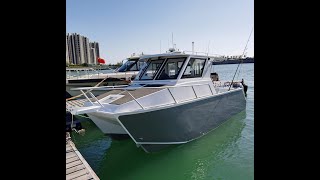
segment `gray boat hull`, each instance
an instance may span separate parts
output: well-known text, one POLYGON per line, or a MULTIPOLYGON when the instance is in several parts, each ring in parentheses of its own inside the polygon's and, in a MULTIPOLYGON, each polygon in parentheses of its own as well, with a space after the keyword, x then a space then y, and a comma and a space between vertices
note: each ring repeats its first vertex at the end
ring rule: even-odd
POLYGON ((246 107, 246 100, 242 89, 237 90, 206 98, 187 103, 182 103, 175 106, 141 113, 119 116, 119 120, 126 129, 137 144, 142 146, 143 149, 148 152, 153 152, 158 151, 172 144, 181 144, 189 142, 206 134, 210 131, 216 128, 221 124, 233 116, 244 110, 246 107))

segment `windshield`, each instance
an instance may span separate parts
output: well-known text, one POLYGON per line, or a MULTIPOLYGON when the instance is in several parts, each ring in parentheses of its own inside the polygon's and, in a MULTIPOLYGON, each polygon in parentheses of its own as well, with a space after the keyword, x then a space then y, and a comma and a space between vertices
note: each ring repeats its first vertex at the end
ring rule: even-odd
POLYGON ((184 63, 186 58, 168 58, 166 61, 165 65, 164 65, 156 79, 159 80, 173 79, 177 79, 177 78, 184 63))
POLYGON ((160 68, 165 59, 159 59, 157 60, 149 60, 145 69, 143 73, 140 77, 140 80, 152 80, 160 68))
POLYGON ((173 79, 177 79, 177 78, 184 63, 186 59, 186 57, 178 58, 165 58, 153 60, 149 60, 145 69, 141 71, 142 75, 138 77, 141 79, 139 80, 154 80, 152 79, 160 80, 173 79))
POLYGON ((127 61, 123 63, 123 64, 118 70, 118 72, 134 71, 136 71, 140 69, 138 68, 136 62, 138 61, 136 60, 127 60, 127 61))

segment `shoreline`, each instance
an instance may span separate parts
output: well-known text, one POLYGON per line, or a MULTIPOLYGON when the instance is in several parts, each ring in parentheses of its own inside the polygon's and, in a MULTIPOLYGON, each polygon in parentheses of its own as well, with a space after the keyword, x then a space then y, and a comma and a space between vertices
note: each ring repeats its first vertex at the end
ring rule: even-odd
POLYGON ((247 58, 245 59, 231 59, 220 61, 218 61, 212 62, 212 65, 216 65, 229 64, 236 64, 240 63, 240 62, 244 64, 245 63, 254 63, 254 58, 247 58))

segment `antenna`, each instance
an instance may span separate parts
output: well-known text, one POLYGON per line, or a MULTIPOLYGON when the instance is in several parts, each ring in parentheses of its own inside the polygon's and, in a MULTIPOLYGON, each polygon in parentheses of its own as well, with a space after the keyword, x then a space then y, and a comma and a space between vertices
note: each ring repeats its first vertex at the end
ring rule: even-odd
POLYGON ((192 54, 194 54, 194 42, 192 42, 192 54))
POLYGON ((207 52, 207 57, 209 53, 209 50, 210 40, 209 40, 207 52))
POLYGON ((160 41, 160 54, 161 52, 161 39, 160 41))
POLYGON ((210 68, 210 74, 212 69, 211 67, 212 67, 212 63, 210 63, 210 61, 209 61, 209 44, 210 44, 210 40, 209 40, 208 49, 207 49, 207 62, 206 63, 209 64, 209 67, 208 67, 205 69, 205 72, 202 72, 206 74, 208 72, 208 69, 210 68), (209 63, 210 63, 210 64, 209 63))
MULTIPOLYGON (((241 59, 237 67, 236 71, 234 75, 231 83, 229 87, 228 92, 230 90, 231 86, 233 83, 233 81, 238 70, 239 66, 243 61, 243 59, 241 59)), ((253 29, 253 26, 248 39, 246 45, 242 54, 241 56, 242 58, 247 48, 248 43, 250 39, 253 29)))
POLYGON ((174 49, 173 38, 173 31, 172 34, 172 46, 174 49))

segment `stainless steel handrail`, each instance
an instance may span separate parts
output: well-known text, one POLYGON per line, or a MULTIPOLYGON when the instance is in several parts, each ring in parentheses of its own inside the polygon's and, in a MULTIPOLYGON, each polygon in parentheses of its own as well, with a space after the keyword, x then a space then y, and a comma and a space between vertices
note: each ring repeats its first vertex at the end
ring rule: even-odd
MULTIPOLYGON (((213 92, 209 83, 205 83, 207 84, 197 84, 191 85, 175 86, 157 87, 142 87, 130 89, 131 90, 142 88, 156 88, 167 89, 173 100, 174 100, 175 104, 177 104, 179 103, 174 96, 169 88, 186 87, 191 87, 194 93, 196 98, 193 99, 198 99, 199 97, 194 89, 194 86, 207 85, 208 85, 211 92, 211 95, 213 95, 213 92)), ((119 89, 124 90, 121 92, 117 94, 119 95, 123 93, 127 92, 140 107, 144 110, 147 108, 143 106, 128 90, 128 88, 112 88, 115 89, 119 89)), ((96 97, 90 92, 89 93, 96 101, 101 107, 104 107, 96 97)), ((81 88, 80 90, 92 105, 94 105, 94 104, 83 91, 81 88)), ((150 106, 153 107, 155 106, 150 106)), ((150 108, 149 106, 148 108, 150 108)))

